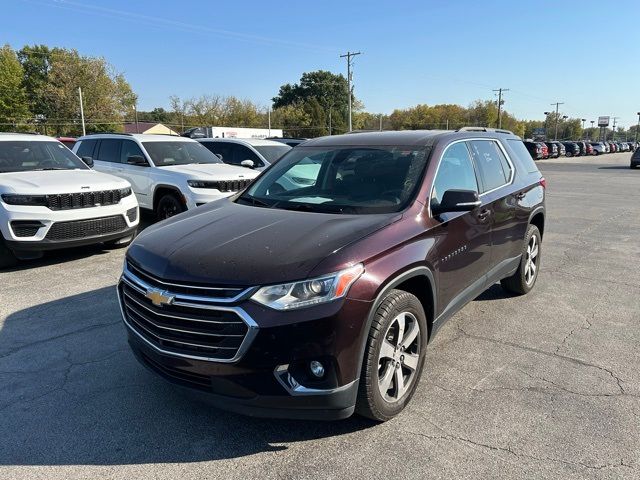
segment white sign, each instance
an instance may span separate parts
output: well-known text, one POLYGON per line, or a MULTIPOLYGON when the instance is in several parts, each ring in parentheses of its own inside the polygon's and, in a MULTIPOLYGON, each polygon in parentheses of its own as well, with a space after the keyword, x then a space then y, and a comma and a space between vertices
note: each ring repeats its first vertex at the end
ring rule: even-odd
POLYGON ((610 118, 609 116, 602 116, 598 117, 598 126, 601 127, 605 127, 609 126, 610 118))

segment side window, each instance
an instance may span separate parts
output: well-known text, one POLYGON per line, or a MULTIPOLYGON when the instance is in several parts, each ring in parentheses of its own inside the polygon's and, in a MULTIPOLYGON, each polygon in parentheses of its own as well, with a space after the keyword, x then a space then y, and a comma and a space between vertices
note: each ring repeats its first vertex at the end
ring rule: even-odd
POLYGON ((121 140, 111 139, 102 139, 99 146, 97 155, 94 160, 97 160, 114 163, 120 163, 120 150, 121 140))
POLYGON ((122 143, 120 159, 120 162, 126 164, 128 157, 133 156, 141 156, 144 158, 146 158, 139 146, 134 141, 128 140, 124 140, 122 143))
POLYGON ((252 160, 256 166, 263 166, 263 163, 255 153, 244 145, 236 144, 234 147, 233 164, 240 165, 242 161, 247 160, 252 160))
POLYGON ((76 154, 79 157, 92 157, 93 159, 95 146, 97 142, 96 140, 85 140, 81 141, 76 154))
POLYGON ((202 145, 206 147, 210 151, 215 154, 218 154, 222 156, 222 161, 225 163, 232 163, 233 159, 231 144, 224 142, 203 142, 202 145))
POLYGON ((492 190, 506 184, 511 176, 511 168, 506 158, 495 141, 489 140, 473 140, 469 142, 472 155, 479 172, 480 179, 483 187, 482 190, 484 192, 492 190))
POLYGON ((445 191, 453 189, 462 190, 470 190, 478 192, 478 186, 474 168, 465 142, 460 142, 454 144, 447 148, 440 162, 431 197, 431 201, 439 204, 442 200, 445 191))
POLYGON ((521 140, 509 139, 507 142, 508 146, 511 148, 525 168, 528 173, 535 173, 539 171, 533 159, 527 150, 524 144, 521 140))

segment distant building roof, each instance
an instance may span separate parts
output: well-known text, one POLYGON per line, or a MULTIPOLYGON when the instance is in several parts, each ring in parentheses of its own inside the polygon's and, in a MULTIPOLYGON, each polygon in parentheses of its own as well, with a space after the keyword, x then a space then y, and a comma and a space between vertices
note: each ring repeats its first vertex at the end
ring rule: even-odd
POLYGON ((163 134, 180 135, 168 127, 160 123, 146 122, 139 122, 137 123, 128 123, 124 125, 124 133, 135 133, 158 134, 163 134))

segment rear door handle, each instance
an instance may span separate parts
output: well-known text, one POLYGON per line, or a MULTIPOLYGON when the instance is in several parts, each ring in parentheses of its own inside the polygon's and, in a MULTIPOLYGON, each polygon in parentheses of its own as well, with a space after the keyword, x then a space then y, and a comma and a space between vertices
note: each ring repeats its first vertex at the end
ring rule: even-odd
POLYGON ((480 220, 484 220, 489 216, 491 212, 487 209, 483 209, 478 213, 477 218, 480 220))

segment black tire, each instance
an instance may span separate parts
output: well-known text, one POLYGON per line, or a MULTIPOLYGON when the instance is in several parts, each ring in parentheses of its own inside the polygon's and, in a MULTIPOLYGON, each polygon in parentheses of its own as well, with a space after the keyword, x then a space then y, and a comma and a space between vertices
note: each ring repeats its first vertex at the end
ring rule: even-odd
POLYGON ((359 384, 358 396, 356 403, 356 413, 360 415, 380 422, 389 420, 401 412, 410 401, 419 382, 426 356, 426 348, 428 337, 426 317, 422 304, 413 294, 400 290, 392 290, 387 295, 377 309, 368 335, 359 384), (380 350, 390 327, 396 317, 405 312, 410 314, 415 318, 415 323, 419 328, 417 359, 417 366, 409 378, 409 384, 404 394, 396 402, 390 402, 385 399, 380 392, 379 386, 380 350))
POLYGON ((18 264, 18 260, 14 254, 6 245, 4 241, 0 235, 0 269, 10 268, 18 264))
POLYGON ((504 289, 515 294, 523 295, 532 290, 535 285, 540 269, 542 252, 541 237, 539 230, 535 225, 529 225, 524 239, 520 265, 515 273, 511 276, 501 280, 501 284, 504 289), (535 237, 538 250, 536 255, 534 264, 535 268, 535 274, 527 281, 527 275, 528 249, 533 237, 535 237))
POLYGON ((159 221, 166 219, 185 211, 185 208, 183 204, 176 194, 170 193, 162 196, 159 200, 157 204, 155 212, 156 218, 159 221))

